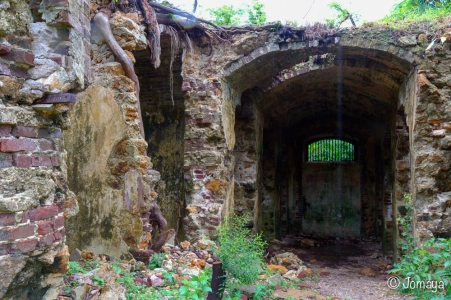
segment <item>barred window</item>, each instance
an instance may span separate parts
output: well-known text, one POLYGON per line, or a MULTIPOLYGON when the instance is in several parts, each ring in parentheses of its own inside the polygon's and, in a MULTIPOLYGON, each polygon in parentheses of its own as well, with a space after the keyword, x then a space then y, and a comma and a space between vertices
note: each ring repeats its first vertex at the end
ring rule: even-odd
POLYGON ((315 141, 308 144, 308 161, 355 161, 355 150, 354 144, 343 140, 337 139, 324 139, 315 141))

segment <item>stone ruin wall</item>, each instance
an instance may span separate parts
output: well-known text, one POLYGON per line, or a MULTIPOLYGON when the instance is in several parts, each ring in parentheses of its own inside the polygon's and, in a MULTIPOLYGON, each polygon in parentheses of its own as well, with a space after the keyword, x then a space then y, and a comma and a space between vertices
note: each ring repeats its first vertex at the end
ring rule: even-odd
POLYGON ((78 210, 76 197, 68 188, 66 173, 65 156, 66 152, 62 142, 62 132, 71 125, 66 113, 75 103, 74 93, 84 90, 90 80, 89 39, 90 28, 89 19, 89 3, 82 1, 19 1, 2 1, 0 11, 0 268, 3 272, 0 288, 0 299, 55 299, 62 284, 62 274, 69 268, 67 263, 69 255, 66 243, 65 223, 78 210))
MULTIPOLYGON (((157 196, 154 186, 160 177, 159 173, 153 170, 151 160, 146 154, 147 144, 142 138, 139 131, 139 120, 138 101, 135 94, 133 81, 126 77, 122 66, 118 63, 98 32, 93 24, 90 48, 92 83, 85 91, 77 94, 77 105, 69 114, 72 123, 70 128, 62 135, 67 151, 67 162, 69 187, 78 195, 80 211, 68 225, 68 234, 71 238, 68 242, 69 248, 88 249, 97 253, 108 253, 117 257, 128 252, 128 248, 144 248, 148 245, 141 216, 151 210, 157 196)), ((147 47, 143 29, 133 20, 116 13, 111 16, 110 23, 113 34, 117 36, 119 43, 134 61, 132 50, 142 50, 147 47)), ((129 17, 138 19, 134 14, 129 17)))
MULTIPOLYGON (((405 194, 411 194, 415 210, 415 233, 420 243, 432 237, 449 237, 451 233, 450 220, 451 203, 449 174, 450 162, 449 132, 450 110, 450 41, 435 46, 424 52, 430 41, 420 25, 411 27, 408 32, 393 32, 387 29, 369 27, 342 32, 326 47, 319 47, 316 42, 302 43, 282 41, 270 32, 263 32, 258 35, 243 34, 236 37, 230 47, 222 44, 204 66, 197 55, 195 60, 185 57, 184 83, 183 88, 186 92, 187 115, 185 137, 188 141, 185 159, 187 186, 194 184, 194 190, 187 191, 188 219, 185 223, 188 231, 211 236, 215 227, 226 214, 234 210, 274 218, 276 211, 271 194, 278 179, 273 175, 257 179, 257 174, 265 176, 266 172, 258 173, 256 166, 261 162, 256 150, 260 139, 256 133, 258 109, 247 111, 248 123, 239 121, 248 106, 241 97, 247 82, 233 82, 234 72, 241 72, 252 61, 264 62, 269 53, 297 49, 306 53, 334 53, 341 47, 362 51, 373 50, 396 56, 412 66, 399 92, 398 99, 393 100, 397 111, 396 116, 388 116, 396 122, 392 132, 387 132, 379 138, 389 144, 392 151, 377 154, 383 159, 386 172, 380 184, 385 183, 383 192, 376 194, 384 202, 382 211, 377 207, 368 207, 368 216, 378 214, 384 224, 378 222, 379 231, 384 233, 384 247, 391 248, 402 237, 395 220, 404 213, 405 194), (221 142, 213 146, 205 136, 203 122, 214 119, 205 114, 196 114, 197 126, 190 119, 202 106, 213 107, 218 106, 216 95, 221 95, 220 121, 212 122, 211 128, 216 125, 224 131, 221 142), (224 164, 213 163, 205 156, 214 154, 223 159, 224 164), (215 192, 213 182, 227 178, 221 190, 215 192), (219 211, 207 209, 214 203, 212 194, 218 203, 219 211), (252 179, 255 187, 245 190, 249 182, 243 178, 252 179), (234 195, 227 184, 234 177, 234 195), (212 90, 211 81, 222 82, 212 90), (234 157, 230 157, 228 151, 234 148, 234 157), (219 178, 213 167, 222 173, 219 178), (193 157, 198 158, 194 168, 193 157), (196 133, 199 139, 191 140, 196 133), (199 66, 196 73, 192 66, 199 66), (262 198, 264 208, 260 210, 262 198), (210 64, 216 68, 209 69, 210 64)), ((429 32, 435 31, 448 37, 451 29, 442 24, 429 28, 429 32)), ((262 222, 268 224, 262 228, 279 231, 278 225, 281 220, 268 220, 264 218, 262 222)), ((249 82, 263 70, 247 69, 249 82)), ((296 70, 279 79, 283 81, 300 74, 296 70)), ((368 187, 368 191, 377 191, 382 185, 368 187)), ((270 232, 264 232, 269 236, 275 236, 270 232)), ((265 169, 265 161, 260 169, 265 169)))
MULTIPOLYGON (((147 143, 140 137, 138 126, 138 107, 132 83, 124 74, 123 69, 89 23, 89 3, 81 1, 19 1, 5 2, 0 12, 0 173, 0 266, 6 275, 0 286, 0 299, 19 299, 29 297, 53 299, 62 281, 62 275, 67 269, 68 250, 65 244, 118 255, 145 242, 145 225, 140 218, 154 205, 157 197, 155 186, 160 177, 146 154, 147 143), (66 226, 71 239, 65 239, 66 226)), ((241 99, 246 82, 234 83, 234 74, 245 71, 247 64, 264 59, 272 53, 295 49, 306 54, 334 52, 341 46, 375 50, 391 53, 412 64, 412 72, 400 94, 397 107, 400 111, 396 121, 397 140, 391 142, 396 157, 390 162, 397 172, 385 174, 388 181, 394 179, 394 185, 386 188, 387 204, 393 205, 391 227, 397 236, 396 215, 403 212, 403 194, 411 192, 416 210, 416 235, 422 241, 433 236, 449 236, 451 226, 450 137, 451 57, 450 42, 437 46, 420 58, 428 42, 420 29, 414 28, 400 36, 383 29, 364 28, 345 31, 323 48, 316 42, 287 41, 268 30, 236 35, 231 44, 216 43, 199 33, 183 51, 182 86, 185 101, 184 178, 186 214, 182 221, 186 237, 193 242, 198 238, 214 238, 218 225, 231 211, 250 212, 254 227, 280 232, 274 200, 277 179, 263 159, 267 153, 260 146, 264 129, 272 123, 264 119, 258 110, 241 99)), ((134 60, 133 50, 143 50, 147 46, 139 15, 116 12, 109 22, 119 43, 134 60)), ((252 70, 249 83, 259 70, 252 70)), ((286 79, 300 74, 284 74, 286 79)))

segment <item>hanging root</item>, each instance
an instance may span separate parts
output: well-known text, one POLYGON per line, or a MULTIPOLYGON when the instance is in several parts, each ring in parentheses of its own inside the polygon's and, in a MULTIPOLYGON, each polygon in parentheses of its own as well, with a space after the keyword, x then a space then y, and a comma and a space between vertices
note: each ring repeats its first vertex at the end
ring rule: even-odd
POLYGON ((160 25, 162 30, 160 31, 169 35, 170 35, 171 39, 171 50, 170 73, 170 87, 171 97, 173 106, 174 108, 173 87, 173 65, 175 58, 175 57, 178 52, 180 48, 180 42, 179 38, 178 33, 173 27, 165 25, 160 25))
POLYGON ((140 87, 138 78, 134 70, 133 63, 130 58, 126 55, 125 51, 121 48, 115 39, 112 33, 111 28, 109 24, 109 18, 107 14, 103 12, 99 12, 94 16, 93 21, 97 25, 107 44, 108 45, 118 61, 119 61, 125 71, 126 76, 132 80, 135 84, 135 93, 138 100, 137 102, 139 114, 139 128, 142 138, 145 139, 144 133, 143 122, 141 112, 139 97, 140 87))
POLYGON ((147 38, 148 42, 147 43, 149 47, 150 53, 150 59, 152 64, 154 64, 155 68, 159 67, 161 62, 160 59, 161 50, 160 41, 160 29, 158 24, 156 15, 154 9, 152 8, 147 0, 139 0, 138 2, 144 17, 144 20, 147 25, 147 38))

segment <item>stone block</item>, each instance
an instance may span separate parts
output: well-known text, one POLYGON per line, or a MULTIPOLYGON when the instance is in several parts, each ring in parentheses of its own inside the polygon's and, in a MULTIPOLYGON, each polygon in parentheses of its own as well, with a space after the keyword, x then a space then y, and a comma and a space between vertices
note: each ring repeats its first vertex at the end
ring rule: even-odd
POLYGON ((50 140, 48 140, 42 139, 38 141, 41 151, 44 151, 55 150, 53 142, 50 140))
POLYGON ((40 8, 40 5, 41 1, 39 0, 29 0, 29 5, 31 10, 36 10, 40 8))
POLYGON ((14 136, 19 137, 23 137, 36 138, 38 135, 38 130, 36 127, 22 126, 14 126, 12 129, 11 134, 14 136))
POLYGON ((59 138, 62 136, 62 132, 60 128, 42 128, 38 129, 38 137, 41 138, 59 138))
MULTIPOLYGON (((6 154, 0 153, 0 168, 3 168, 12 167, 13 165, 12 155, 10 154, 6 154)), ((1 225, 1 221, 0 223, 1 225)))
POLYGON ((70 12, 66 11, 61 11, 58 16, 58 17, 53 23, 53 24, 75 28, 79 33, 83 35, 84 33, 83 29, 80 23, 79 22, 70 12))
POLYGON ((32 166, 39 166, 52 167, 53 165, 51 159, 51 157, 47 155, 36 155, 31 157, 32 166))
POLYGON ((60 230, 55 232, 53 235, 54 235, 55 240, 57 240, 57 241, 62 239, 63 237, 64 239, 65 233, 65 228, 64 228, 60 230))
POLYGON ((34 54, 27 51, 21 49, 17 49, 13 48, 11 51, 4 54, 0 54, 0 57, 3 59, 14 62, 27 65, 29 66, 33 66, 34 64, 34 54))
POLYGON ((31 156, 26 155, 22 154, 17 154, 12 156, 13 161, 13 165, 19 168, 28 168, 32 166, 32 161, 31 156))
POLYGON ((59 155, 56 154, 51 156, 51 161, 53 166, 59 166, 60 164, 60 162, 59 155))
POLYGON ((22 78, 29 79, 30 77, 29 72, 28 74, 28 69, 17 66, 11 65, 9 67, 9 75, 22 78))
POLYGON ((75 94, 67 93, 61 93, 57 94, 48 94, 43 100, 38 103, 43 104, 63 103, 75 103, 76 101, 76 99, 75 94))
POLYGON ((4 241, 20 239, 26 238, 32 236, 34 236, 35 225, 31 224, 29 225, 11 228, 6 228, 0 229, 0 241, 4 241))
POLYGON ((35 209, 29 211, 28 214, 29 219, 33 222, 47 219, 53 217, 59 213, 59 210, 57 205, 52 205, 50 206, 42 207, 35 209))
POLYGON ((10 125, 0 125, 0 137, 6 137, 11 136, 11 130, 12 130, 10 125))
POLYGON ((11 46, 7 44, 1 43, 0 44, 0 55, 2 55, 7 54, 11 52, 11 46))
POLYGON ((15 244, 12 244, 11 246, 10 253, 13 254, 18 254, 23 253, 30 252, 36 249, 37 244, 38 240, 37 238, 32 238, 34 239, 29 239, 21 241, 15 244))
POLYGON ((38 229, 37 231, 39 235, 45 235, 54 231, 53 226, 53 221, 45 221, 37 224, 38 225, 38 229))
POLYGON ((54 220, 53 225, 54 229, 57 230, 62 227, 64 227, 65 221, 64 216, 60 216, 58 217, 54 220))
POLYGON ((67 0, 43 0, 43 6, 47 8, 48 7, 68 7, 69 5, 69 1, 67 0))
POLYGON ((15 224, 15 213, 11 213, 7 214, 0 214, 0 226, 10 226, 15 224))
POLYGON ((438 137, 440 138, 445 136, 446 132, 446 130, 445 129, 441 129, 439 130, 433 130, 432 132, 432 136, 434 137, 438 137))
POLYGON ((0 245, 0 256, 6 255, 10 253, 10 246, 12 245, 8 244, 2 244, 4 245, 0 245))
POLYGON ((48 234, 39 238, 38 247, 40 248, 47 247, 54 243, 55 239, 54 235, 52 234, 48 234))
POLYGON ((415 36, 413 35, 407 35, 409 36, 404 36, 399 38, 398 41, 398 43, 405 47, 414 46, 418 45, 417 44, 417 40, 415 36))
POLYGON ((7 152, 28 151, 32 151, 36 149, 36 144, 34 140, 26 138, 24 139, 11 139, 3 138, 1 139, 0 140, 0 151, 3 152, 7 152))

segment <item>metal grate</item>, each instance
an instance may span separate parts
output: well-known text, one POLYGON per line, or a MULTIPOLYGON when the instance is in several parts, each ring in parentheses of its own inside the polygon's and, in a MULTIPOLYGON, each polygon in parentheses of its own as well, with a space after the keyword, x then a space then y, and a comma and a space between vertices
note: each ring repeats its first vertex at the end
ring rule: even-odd
POLYGON ((354 144, 342 140, 336 139, 324 139, 313 142, 308 145, 308 161, 354 161, 354 144))

